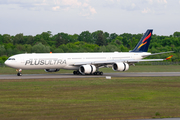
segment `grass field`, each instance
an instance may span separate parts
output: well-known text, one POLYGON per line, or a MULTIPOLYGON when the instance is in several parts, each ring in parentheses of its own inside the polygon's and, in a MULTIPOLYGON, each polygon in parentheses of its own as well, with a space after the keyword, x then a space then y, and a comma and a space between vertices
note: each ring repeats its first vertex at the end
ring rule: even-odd
MULTIPOLYGON (((130 66, 130 69, 127 71, 125 72, 180 72, 180 65, 138 65, 136 66, 130 66)), ((0 67, 0 74, 15 74, 17 73, 15 69, 7 67, 0 67)), ((48 73, 43 70, 24 70, 23 69, 22 74, 51 74, 53 73, 48 73)), ((109 73, 116 72, 111 69, 113 68, 103 68, 99 70, 102 71, 105 73, 109 73)), ((57 71, 58 75, 60 73, 73 73, 73 71, 71 70, 62 70, 62 68, 58 73, 57 71)))
POLYGON ((71 120, 104 119, 131 119, 154 118, 180 117, 180 77, 129 77, 125 77, 121 78, 113 78, 110 80, 103 78, 62 79, 48 79, 26 80, 0 80, 0 119, 17 120, 21 119, 32 120, 36 119, 41 120, 50 119, 67 120, 71 120))

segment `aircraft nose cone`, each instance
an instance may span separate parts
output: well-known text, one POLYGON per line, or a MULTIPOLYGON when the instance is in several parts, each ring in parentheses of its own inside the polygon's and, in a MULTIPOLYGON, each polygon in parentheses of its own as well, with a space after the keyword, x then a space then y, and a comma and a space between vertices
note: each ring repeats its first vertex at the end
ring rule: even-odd
POLYGON ((9 61, 6 60, 4 63, 6 66, 9 66, 9 61))

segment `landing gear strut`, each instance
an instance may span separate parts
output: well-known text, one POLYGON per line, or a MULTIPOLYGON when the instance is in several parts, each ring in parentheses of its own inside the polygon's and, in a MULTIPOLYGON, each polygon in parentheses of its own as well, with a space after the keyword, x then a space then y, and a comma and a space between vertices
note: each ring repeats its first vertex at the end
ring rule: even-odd
POLYGON ((17 73, 18 71, 17 76, 22 76, 22 72, 21 74, 22 70, 23 69, 16 69, 17 73))

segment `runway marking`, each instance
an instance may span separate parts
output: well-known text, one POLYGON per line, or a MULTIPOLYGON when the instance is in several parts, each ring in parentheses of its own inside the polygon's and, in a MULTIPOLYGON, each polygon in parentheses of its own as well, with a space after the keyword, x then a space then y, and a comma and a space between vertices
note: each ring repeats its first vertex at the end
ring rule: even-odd
POLYGON ((165 77, 172 76, 180 76, 180 72, 121 72, 119 73, 104 73, 104 75, 100 76, 102 75, 81 75, 65 74, 24 74, 21 76, 17 76, 16 74, 8 75, 0 75, 0 80, 11 79, 44 79, 49 78, 47 79, 52 78, 56 79, 59 78, 83 78, 104 77, 108 76, 115 77, 156 77, 167 76, 165 77))

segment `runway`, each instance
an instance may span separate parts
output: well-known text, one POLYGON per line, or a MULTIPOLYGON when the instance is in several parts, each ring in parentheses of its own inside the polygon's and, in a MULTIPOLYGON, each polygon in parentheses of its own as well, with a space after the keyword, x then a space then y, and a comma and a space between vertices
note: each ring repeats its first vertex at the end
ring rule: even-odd
POLYGON ((17 76, 16 74, 8 75, 0 75, 0 80, 15 79, 52 79, 69 78, 85 78, 102 77, 110 76, 113 77, 159 77, 164 76, 168 77, 173 76, 180 76, 180 72, 121 72, 119 73, 104 73, 104 75, 100 76, 102 75, 81 75, 65 74, 24 74, 21 76, 17 76))
POLYGON ((161 119, 136 119, 139 120, 180 120, 180 118, 163 118, 161 119))

